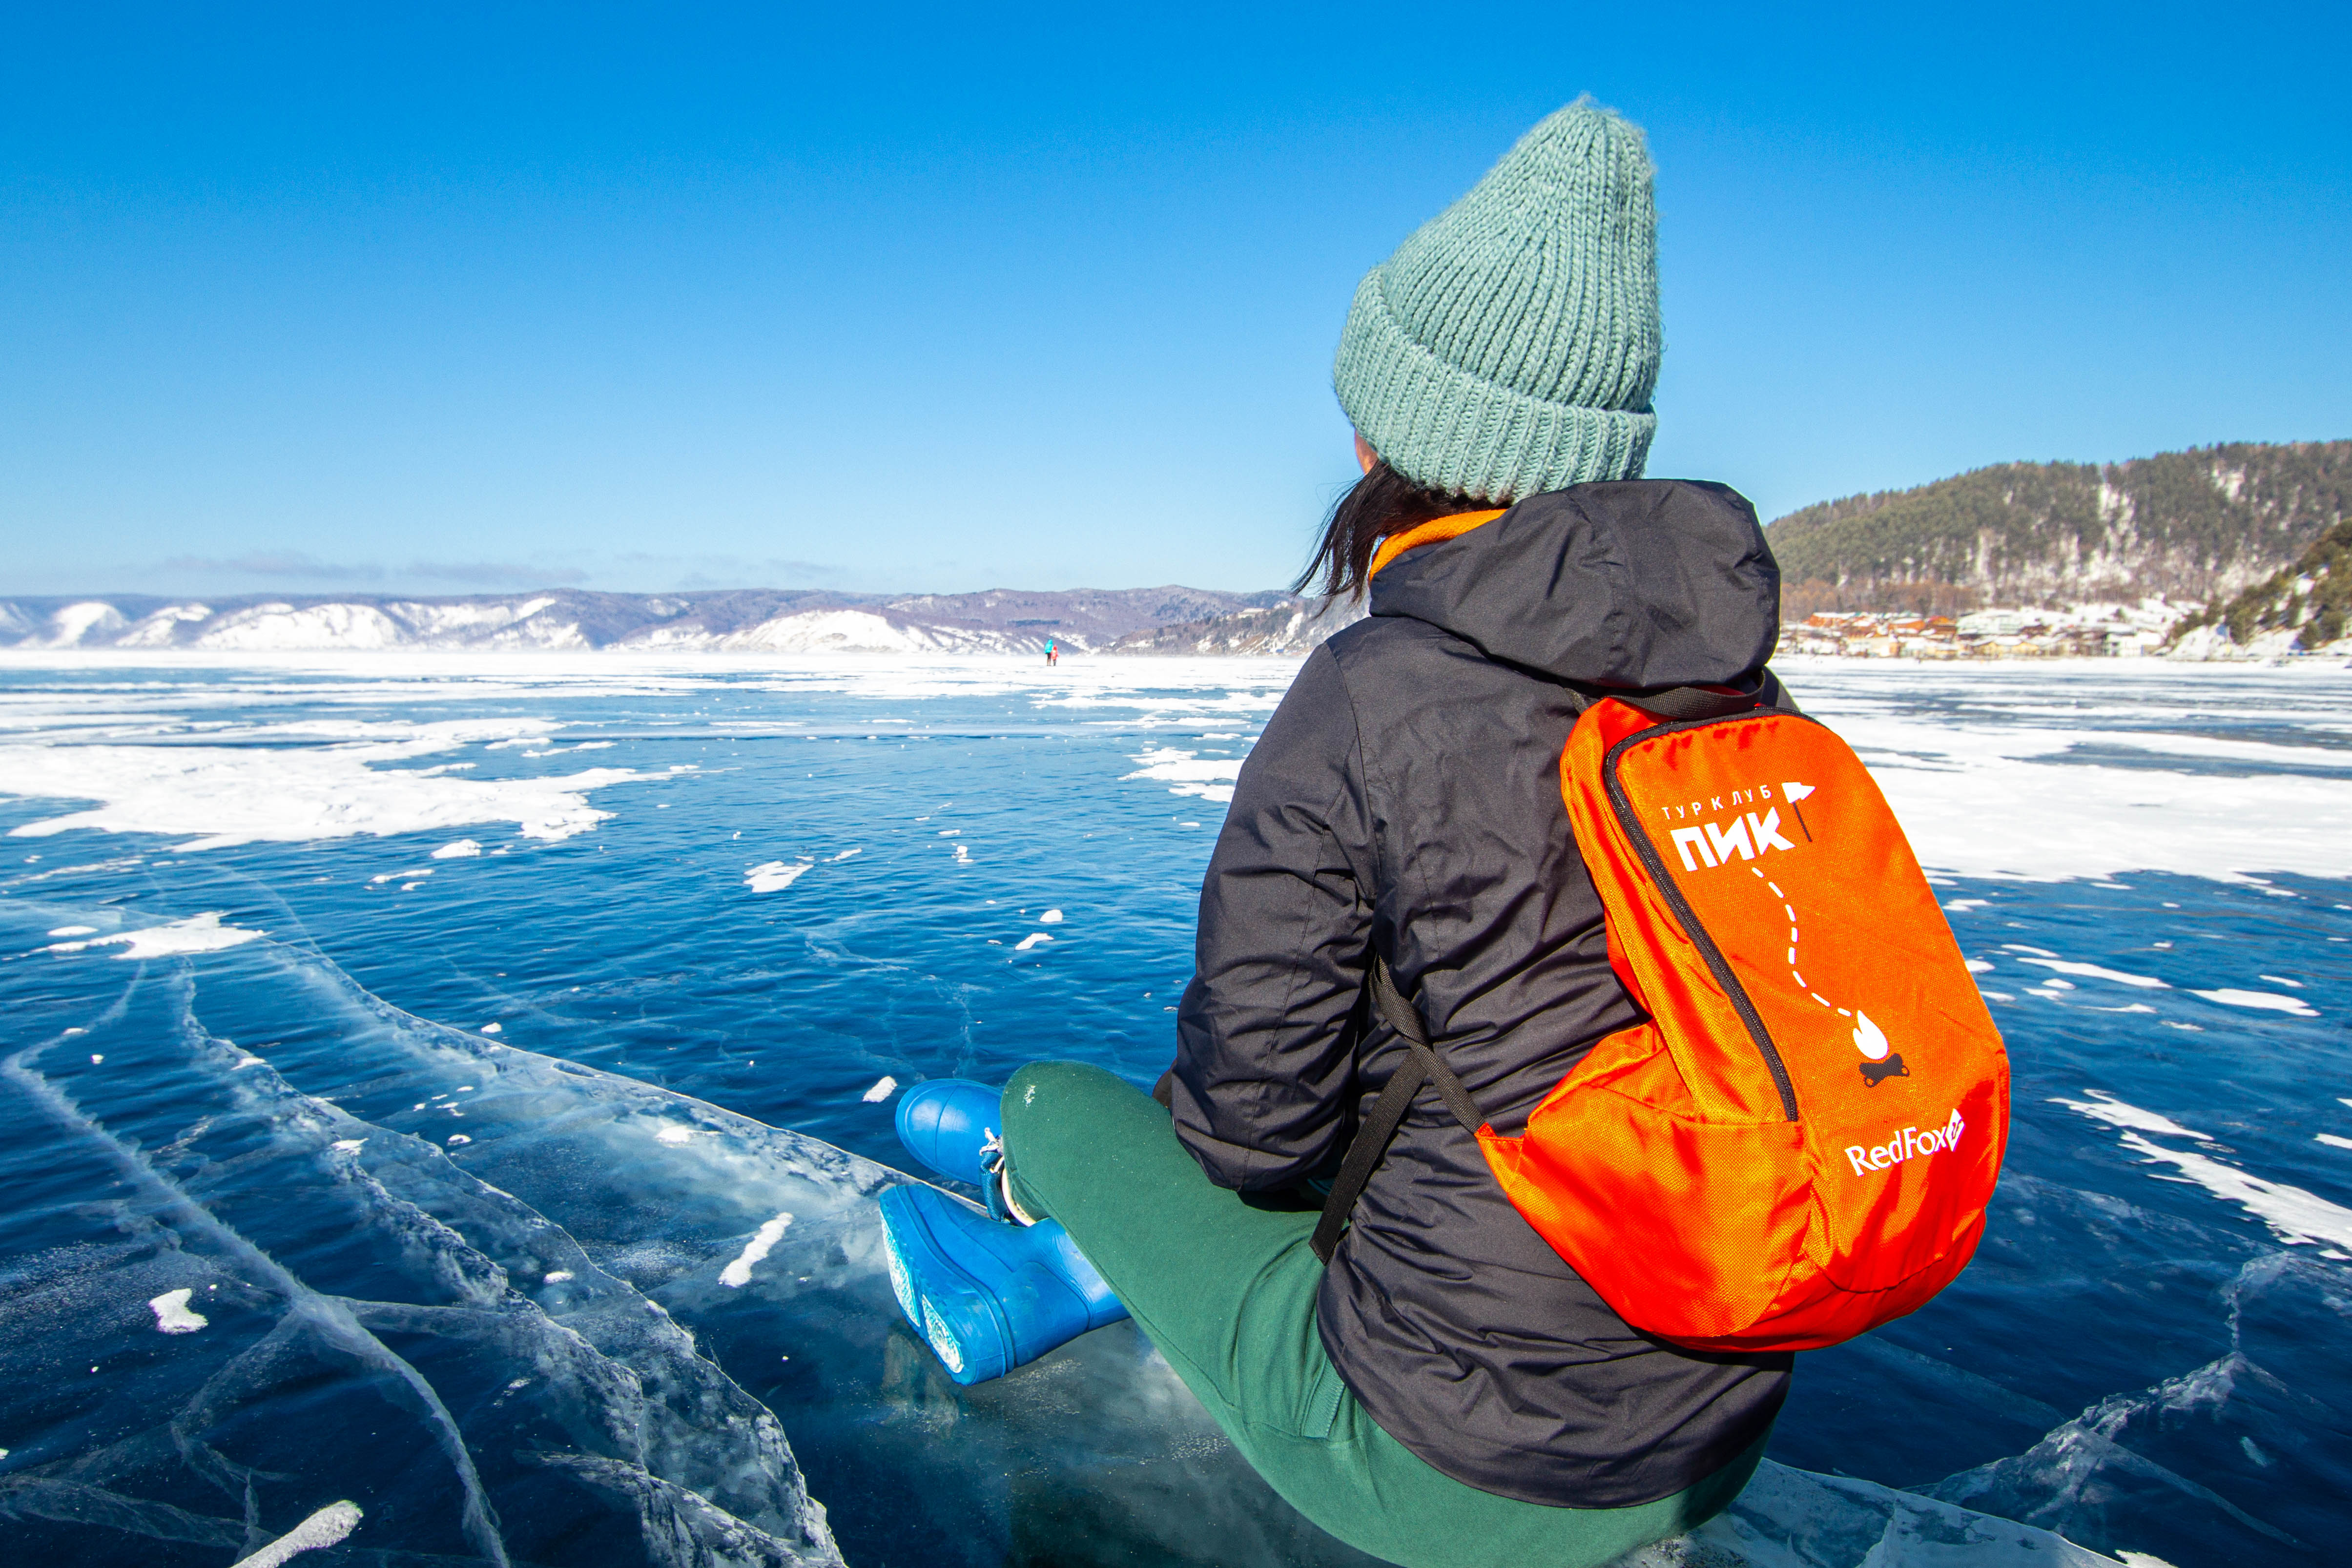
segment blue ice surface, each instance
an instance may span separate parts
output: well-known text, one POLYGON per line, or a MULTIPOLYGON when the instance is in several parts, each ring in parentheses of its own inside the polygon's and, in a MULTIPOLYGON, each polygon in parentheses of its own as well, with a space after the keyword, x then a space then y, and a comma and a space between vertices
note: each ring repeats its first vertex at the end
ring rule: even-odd
MULTIPOLYGON (((1130 1324, 1098 1332, 996 1384, 956 1389, 898 1319, 879 1268, 871 1194, 900 1177, 886 1079, 1000 1076, 1040 1056, 1090 1059, 1145 1084, 1165 1065, 1220 789, 1283 689, 1283 667, 1071 661, 1052 678, 991 668, 487 663, 466 667, 0 668, 0 832, 113 801, 121 822, 0 843, 0 1537, 15 1561, 226 1564, 344 1500, 362 1522, 319 1563, 1356 1563, 1256 1483, 1130 1324), (304 758, 405 735, 376 826, 446 806, 430 784, 633 772, 580 793, 608 818, 551 841, 457 812, 424 829, 182 847, 267 818, 304 758), (28 752, 81 744, 91 796, 5 793, 38 771, 28 752), (234 945, 141 958, 112 936, 163 927, 267 933, 234 945), (146 784, 200 757, 224 770, 163 793, 210 820, 142 830, 146 784)), ((2042 1530, 2188 1567, 2326 1557, 2352 1519, 2352 1376, 2341 1350, 2352 1299, 2352 965, 2346 883, 2284 871, 2249 880, 2145 871, 2055 883, 1947 877, 1941 891, 2011 1046, 2017 1078, 2011 1164, 1977 1263, 1927 1310, 1801 1364, 1768 1469, 1736 1511, 1656 1562, 2067 1561, 2042 1530)), ((2108 731, 2047 766, 2160 767, 2219 780, 2329 773, 2347 742, 2344 684, 2170 688, 2120 711, 2097 685, 2057 675, 1999 705, 1947 674, 1870 695, 1911 720, 2108 731), (2263 760, 2150 750, 2166 734, 2296 748, 2263 760)))

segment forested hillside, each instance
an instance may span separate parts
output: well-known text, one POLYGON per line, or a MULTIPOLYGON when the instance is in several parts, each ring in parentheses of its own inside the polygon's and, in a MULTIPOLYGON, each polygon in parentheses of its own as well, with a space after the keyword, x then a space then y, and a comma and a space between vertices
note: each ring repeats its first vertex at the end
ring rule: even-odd
POLYGON ((2228 444, 2111 464, 2014 463, 1980 469, 1910 489, 1856 496, 1813 505, 1773 521, 1767 532, 1784 575, 1784 614, 1795 618, 1819 609, 1908 609, 1945 612, 1984 605, 2022 605, 2151 595, 2205 600, 2231 595, 2278 572, 2347 515, 2352 491, 2352 441, 2272 445, 2228 444))
POLYGON ((2352 521, 2333 526, 2291 565, 2226 603, 2215 605, 2182 627, 2183 640, 2217 653, 2231 647, 2266 653, 2314 652, 2344 641, 2352 626, 2352 521))

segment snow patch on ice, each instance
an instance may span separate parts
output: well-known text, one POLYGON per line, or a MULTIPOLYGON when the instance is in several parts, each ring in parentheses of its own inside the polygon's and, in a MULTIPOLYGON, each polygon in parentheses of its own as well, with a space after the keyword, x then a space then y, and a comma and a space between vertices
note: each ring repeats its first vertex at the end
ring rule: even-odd
POLYGON ((2105 880, 2120 873, 2145 869, 2237 881, 2264 870, 2291 870, 2309 877, 2352 877, 2352 798, 2336 780, 2314 773, 2352 766, 2346 750, 2136 731, 1933 721, 1813 699, 1807 704, 1862 754, 1926 868, 1961 876, 2019 880, 2105 880), (2076 748, 2129 749, 2212 768, 2234 766, 2230 773, 2069 762, 2065 754, 2076 748), (2276 830, 2283 821, 2299 825, 2292 835, 2276 830))
POLYGON ((189 1308, 192 1289, 183 1288, 165 1292, 151 1300, 148 1304, 156 1315, 158 1331, 173 1335, 195 1332, 208 1326, 209 1319, 189 1308))
POLYGON ((2184 1178, 2227 1200, 2240 1205, 2263 1220, 2288 1245, 2317 1244, 2352 1248, 2352 1212, 2296 1186, 2266 1180, 2196 1152, 2169 1150, 2128 1131, 2120 1138, 2124 1146, 2147 1156, 2149 1162, 2170 1163, 2182 1171, 2184 1178))
POLYGON ((1150 779, 1170 783, 1170 794, 1184 796, 1195 796, 1219 803, 1230 803, 1242 763, 1237 760, 1200 760, 1194 752, 1158 746, 1132 758, 1144 765, 1137 771, 1122 776, 1123 780, 1150 779))
POLYGON ((779 859, 750 868, 745 872, 744 884, 751 892, 763 893, 783 890, 812 868, 813 862, 788 863, 779 859))
POLYGON ((861 1100, 866 1103, 878 1103, 887 1100, 899 1087, 894 1076, 885 1075, 863 1093, 861 1100))
POLYGON ((278 1568, 298 1553, 334 1546, 347 1538, 364 1515, 359 1505, 347 1500, 332 1503, 313 1512, 288 1533, 233 1564, 231 1568, 278 1568))
POLYGON ((1064 920, 1064 911, 1057 908, 1045 910, 1038 918, 1041 924, 1051 924, 1061 923, 1064 920))
POLYGON ((1032 933, 1013 945, 1013 952, 1026 952, 1041 944, 1049 943, 1055 939, 1047 933, 1041 931, 1032 933))
POLYGON ((677 1146, 692 1142, 695 1135, 694 1129, 674 1123, 667 1123, 658 1129, 656 1135, 658 1141, 666 1145, 677 1146))
POLYGON ((483 852, 482 847, 478 841, 471 838, 462 838, 445 845, 431 852, 430 858, 442 859, 479 857, 483 852))
POLYGON ((750 1280, 752 1268, 766 1258, 784 1234, 793 1218, 791 1213, 781 1213, 763 1223, 740 1253, 720 1271, 719 1282, 730 1289, 739 1289, 750 1280))
MULTIPOLYGON (((1928 866, 2043 879, 2105 876, 2129 866, 2226 878, 2270 868, 2341 876, 2352 852, 2338 848, 2318 859, 2273 832, 2278 821, 2305 819, 2305 806, 2340 821, 2344 805, 2329 808, 2327 780, 2312 775, 2352 765, 2342 745, 2297 744, 2181 732, 2206 707, 2242 706, 2252 681, 2148 668, 2100 671, 2092 701, 2090 681, 2068 669, 1970 669, 1964 674, 1818 668, 1803 684, 1806 705, 1862 751, 1928 866), (2143 753, 2146 763, 2118 766, 2093 759, 2122 750, 2143 753), (1910 706, 1924 694, 1953 703, 1941 713, 1910 706), (2144 685, 2163 700, 2144 705, 2135 700, 2144 685), (1988 835, 1974 826, 1997 819, 2001 830, 1988 835)), ((2332 727, 2298 710, 2289 719, 2316 739, 2332 727)), ((2267 696, 2285 683, 2275 679, 2261 688, 2267 696)))
POLYGON ((2160 1114, 2133 1106, 2098 1089, 2086 1089, 2084 1092, 2092 1097, 2090 1103, 2053 1096, 2050 1101, 2117 1127, 2166 1135, 2210 1141, 2212 1135, 2183 1127, 2160 1114))
MULTIPOLYGON (((2134 987, 2169 989, 2168 984, 2160 979, 2117 971, 2093 964, 2050 958, 2026 956, 2016 962, 2049 969, 2060 973, 2101 979, 2134 987)), ((2055 986, 2060 982, 2049 982, 2055 986)))
POLYGON ((10 837, 44 837, 79 829, 173 835, 188 852, 266 841, 286 842, 440 831, 478 823, 512 822, 526 837, 555 841, 589 830, 613 815, 587 805, 588 791, 670 774, 607 768, 540 779, 464 779, 439 771, 388 766, 521 730, 543 731, 540 721, 456 721, 422 723, 324 721, 253 727, 250 738, 320 743, 247 746, 15 743, 0 745, 0 792, 36 797, 97 800, 100 805, 16 826, 10 837))
POLYGON ((2221 1005, 2243 1008, 2282 1012, 2294 1017, 2315 1017, 2319 1013, 2299 998, 2282 994, 2228 988, 2196 990, 2193 994, 2221 1005))
POLYGON ((173 922, 79 941, 52 943, 46 951, 68 954, 96 946, 121 944, 125 950, 114 956, 120 959, 140 959, 224 950, 267 936, 267 932, 221 925, 221 912, 209 910, 173 922))
POLYGON ((95 927, 77 924, 64 926, 51 930, 46 934, 54 938, 68 938, 90 934, 98 931, 95 927))

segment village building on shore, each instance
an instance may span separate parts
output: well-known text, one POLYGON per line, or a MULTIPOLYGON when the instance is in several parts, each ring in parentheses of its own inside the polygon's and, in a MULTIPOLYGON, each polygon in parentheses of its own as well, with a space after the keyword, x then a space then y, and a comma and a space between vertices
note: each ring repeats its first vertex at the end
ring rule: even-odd
POLYGON ((1783 626, 1781 647, 1785 652, 1843 658, 1908 658, 1923 660, 2037 658, 2057 657, 2145 657, 2161 651, 2178 623, 2203 606, 2158 596, 2133 605, 2095 604, 2060 608, 1988 608, 1955 616, 1895 612, 1822 611, 1783 626))

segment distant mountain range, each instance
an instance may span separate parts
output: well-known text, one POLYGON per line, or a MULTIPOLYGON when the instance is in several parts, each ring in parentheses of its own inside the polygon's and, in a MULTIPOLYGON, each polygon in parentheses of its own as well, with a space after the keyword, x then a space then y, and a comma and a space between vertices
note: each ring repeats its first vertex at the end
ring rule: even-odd
POLYGON ((1307 653, 1339 631, 1365 617, 1365 606, 1320 597, 1282 594, 1267 596, 1275 601, 1129 634, 1107 650, 1118 654, 1258 656, 1307 653))
POLYGON ((2352 494, 2352 440, 2320 443, 2221 445, 2112 464, 2015 463, 1983 468, 1906 490, 1855 496, 1810 506, 1770 523, 1766 535, 1781 567, 1786 620, 1822 609, 1950 611, 1983 605, 2027 606, 2154 596, 2207 601, 2234 594, 2276 573, 2346 515, 2352 494))
MULTIPOLYGON (((2207 619, 2247 639, 2314 621, 2313 640, 2348 586, 2337 569, 2314 599, 2289 566, 2352 511, 2352 440, 2323 443, 2222 445, 2107 465, 2007 463, 1915 488, 1817 503, 1773 521, 1766 532, 1783 572, 1783 618, 1793 623, 1820 609, 1947 613, 1988 605, 2031 607, 2162 596, 2213 605, 2207 619), (2242 591, 2270 597, 2221 605, 2242 591)), ((221 650, 445 649, 954 653, 1038 654, 1051 637, 1075 651, 1133 655, 1272 655, 1305 653, 1363 615, 1362 607, 1276 591, 1235 594, 1171 586, 1144 589, 898 595, 765 590, 647 595, 574 591, 420 597, 352 595, 185 598, 114 595, 0 600, 0 647, 221 650)))
POLYGON ((1076 651, 1124 650, 1123 641, 1295 602, 1280 592, 1234 594, 1170 586, 1146 589, 899 595, 758 590, 650 595, 553 590, 535 593, 425 597, 247 595, 203 599, 125 595, 0 600, 0 647, 251 651, 413 649, 962 653, 1040 653, 1050 637, 1076 651))

